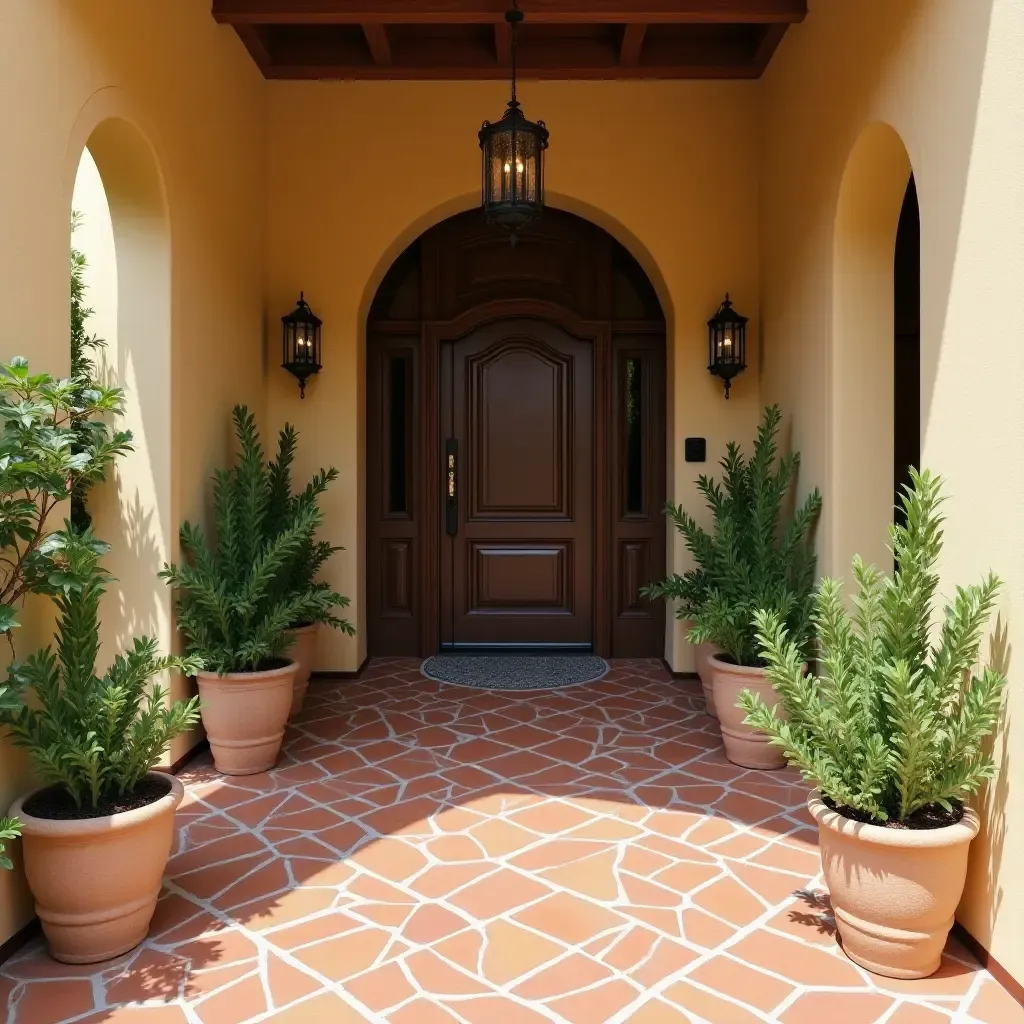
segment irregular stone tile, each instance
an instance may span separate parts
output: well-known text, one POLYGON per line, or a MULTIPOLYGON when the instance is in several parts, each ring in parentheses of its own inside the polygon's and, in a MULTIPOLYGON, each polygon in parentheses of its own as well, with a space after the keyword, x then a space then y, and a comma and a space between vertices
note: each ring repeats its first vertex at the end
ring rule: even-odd
POLYGON ((697 1015, 704 1020, 718 1024, 763 1024, 764 1018, 750 1010, 697 987, 684 980, 671 985, 663 994, 665 999, 697 1015))
POLYGON ((604 902, 610 902, 617 899, 619 892, 619 883, 615 868, 617 853, 616 849, 610 849, 569 864, 541 871, 541 878, 556 887, 575 892, 585 897, 604 902))
POLYGON ((557 893, 515 914, 514 919, 549 936, 572 945, 578 945, 594 938, 601 933, 624 924, 623 918, 616 913, 576 896, 566 893, 557 893))
POLYGON ((783 1012, 779 1019, 785 1024, 819 1024, 823 1021, 841 1021, 845 1024, 874 1024, 892 1005, 893 999, 880 994, 867 992, 853 993, 836 993, 814 992, 803 994, 783 1012))
POLYGON ((714 915, 738 926, 748 925, 765 913, 765 908, 752 893, 731 877, 725 877, 709 886, 693 896, 693 903, 714 915))
POLYGON ((490 991, 489 987, 474 976, 459 970, 431 950, 421 950, 408 956, 405 962, 421 991, 437 997, 482 994, 490 991))
POLYGON ((95 1007, 91 983, 87 980, 55 980, 27 982, 17 1003, 11 1024, 55 1024, 88 1012, 95 1007))
POLYGON ((971 1017, 985 1024, 1020 1024, 1024 1019, 1024 1008, 1004 989, 996 982, 990 978, 985 980, 968 1008, 971 1017))
POLYGON ((507 869, 501 869, 460 890, 447 901, 480 921, 485 921, 543 897, 550 889, 531 878, 507 869))
POLYGON ((253 975, 242 979, 201 1001, 195 1011, 202 1024, 241 1024, 268 1011, 269 1007, 262 983, 258 976, 253 975))
POLYGON ((188 962, 181 957, 143 948, 135 958, 107 979, 106 990, 106 1000, 108 1004, 136 1002, 158 999, 170 1002, 180 997, 188 969, 188 962))
POLYGON ((738 999, 747 1004, 765 1012, 770 1012, 788 996, 793 993, 795 986, 777 978, 753 969, 729 957, 720 955, 713 957, 690 972, 688 979, 738 999))
POLYGON ((364 929, 321 941, 315 944, 295 950, 292 955, 305 965, 332 981, 342 981, 361 973, 371 967, 387 947, 390 941, 390 934, 378 929, 364 929))
POLYGON ((291 950, 300 946, 347 933, 363 926, 364 922, 359 921, 341 911, 337 910, 300 923, 268 932, 264 936, 267 941, 280 949, 291 950))
POLYGON ((399 966, 394 963, 386 963, 348 980, 344 986, 344 990, 356 998, 374 1013, 380 1013, 413 997, 416 993, 399 966))
POLYGON ((848 959, 834 955, 831 951, 809 948, 794 940, 764 931, 756 931, 728 948, 730 955, 747 963, 786 977, 800 984, 810 986, 862 988, 864 984, 860 974, 848 959))
POLYGON ((624 980, 615 979, 586 990, 551 1001, 547 1005, 564 1019, 572 1024, 602 1024, 634 1001, 642 993, 624 980))

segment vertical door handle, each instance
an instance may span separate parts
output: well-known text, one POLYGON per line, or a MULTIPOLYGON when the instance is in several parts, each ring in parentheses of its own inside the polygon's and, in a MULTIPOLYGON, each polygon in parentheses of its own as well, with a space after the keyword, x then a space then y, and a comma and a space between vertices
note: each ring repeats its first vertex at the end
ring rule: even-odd
POLYGON ((458 532, 458 443, 456 439, 447 439, 445 445, 445 464, 444 468, 445 480, 446 531, 449 536, 455 536, 458 532))

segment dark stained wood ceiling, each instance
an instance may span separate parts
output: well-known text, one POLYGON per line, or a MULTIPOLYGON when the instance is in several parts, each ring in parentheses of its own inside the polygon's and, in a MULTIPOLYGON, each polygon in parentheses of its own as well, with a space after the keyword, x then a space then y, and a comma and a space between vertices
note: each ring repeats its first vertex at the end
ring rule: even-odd
MULTIPOLYGON (((510 0, 211 0, 214 19, 232 25, 267 79, 491 79, 508 77, 509 29, 503 17, 510 0)), ((522 79, 723 78, 757 78, 763 72, 788 26, 804 20, 807 0, 519 0, 526 19, 519 33, 517 62, 522 79)))

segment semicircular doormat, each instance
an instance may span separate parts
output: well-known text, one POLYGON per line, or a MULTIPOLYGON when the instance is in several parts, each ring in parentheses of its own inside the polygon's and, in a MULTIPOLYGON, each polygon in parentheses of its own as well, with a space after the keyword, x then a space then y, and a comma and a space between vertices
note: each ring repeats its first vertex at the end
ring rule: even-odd
POLYGON ((424 675, 436 681, 489 690, 536 690, 560 688, 596 681, 607 673, 609 666, 603 658, 592 655, 480 655, 456 654, 452 655, 435 655, 425 660, 421 668, 424 675))

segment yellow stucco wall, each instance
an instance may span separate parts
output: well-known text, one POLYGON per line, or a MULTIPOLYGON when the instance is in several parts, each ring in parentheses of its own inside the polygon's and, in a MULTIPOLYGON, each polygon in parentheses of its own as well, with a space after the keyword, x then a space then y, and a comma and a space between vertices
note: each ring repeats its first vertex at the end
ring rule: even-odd
MULTIPOLYGON (((35 368, 66 374, 68 363, 68 219, 82 149, 92 138, 104 183, 120 206, 121 242, 133 259, 121 264, 119 330, 124 380, 135 382, 134 426, 140 431, 138 451, 121 465, 117 483, 127 498, 139 495, 144 515, 133 518, 108 507, 104 512, 124 568, 130 568, 129 543, 153 566, 161 553, 176 553, 178 524, 183 516, 203 517, 209 470, 224 462, 230 441, 228 412, 233 401, 243 400, 263 415, 263 367, 260 360, 263 280, 263 82, 233 33, 212 23, 208 0, 157 3, 129 0, 3 0, 0 9, 0 300, 4 312, 0 358, 26 354, 35 368), (161 265, 165 279, 163 308, 152 282, 161 265), (163 248, 156 210, 163 202, 163 248)), ((111 599, 125 609, 125 622, 105 626, 107 638, 124 635, 130 622, 171 638, 166 588, 149 572, 127 575, 111 599)), ((0 872, 0 942, 26 922, 32 910, 19 873, 0 872)), ((30 782, 24 757, 0 746, 0 808, 30 782)), ((19 656, 47 638, 49 624, 43 602, 27 611, 17 639, 19 656)), ((188 748, 183 737, 171 756, 188 748)))
MULTIPOLYGON (((1024 476, 1020 456, 1024 436, 1022 314, 1017 300, 1024 271, 1024 8, 1016 0, 812 0, 807 21, 788 32, 762 83, 761 264, 764 397, 782 401, 805 456, 806 484, 819 483, 826 493, 821 568, 845 576, 854 550, 882 559, 878 488, 871 482, 872 465, 884 484, 891 480, 891 288, 860 289, 860 306, 849 302, 860 278, 885 282, 869 264, 875 221, 896 216, 908 169, 893 138, 898 133, 915 174, 921 213, 922 463, 945 476, 948 491, 946 543, 941 569, 944 593, 994 567, 1006 583, 1000 609, 1011 654, 1024 649, 1020 596, 1024 582, 1024 546, 1021 541, 1024 476), (852 232, 846 202, 854 203, 862 220, 852 232), (873 159, 860 163, 857 145, 866 138, 873 159)), ((1017 666, 1011 658, 1007 715, 995 750, 1001 773, 983 805, 987 828, 972 846, 970 875, 958 917, 1014 976, 1024 980, 1024 874, 1024 707, 1017 666)))
MULTIPOLYGON (((429 225, 479 202, 479 152, 475 135, 482 120, 500 117, 508 91, 503 83, 273 83, 269 85, 267 135, 267 348, 269 423, 291 420, 301 430, 300 461, 303 472, 331 463, 342 471, 325 504, 327 533, 348 550, 334 557, 331 581, 352 598, 356 638, 321 633, 317 668, 355 670, 365 653, 363 478, 365 317, 376 288, 393 259, 429 225), (280 362, 280 316, 290 310, 301 289, 323 322, 323 370, 301 402, 294 380, 273 365, 280 362), (315 159, 298 158, 288 139, 309 139, 315 159)), ((729 439, 751 437, 759 411, 757 323, 758 297, 756 82, 531 83, 521 85, 520 97, 529 116, 544 118, 552 134, 546 172, 549 203, 594 220, 630 248, 658 287, 668 321, 670 434, 669 493, 692 509, 699 507, 694 482, 698 471, 713 468, 729 439), (740 311, 750 316, 747 372, 736 380, 730 401, 707 371, 706 321, 728 289, 740 311), (682 437, 707 436, 709 465, 699 467, 683 462, 682 437)), ((681 630, 673 621, 667 647, 668 660, 679 670, 693 667, 681 630)), ((670 561, 684 557, 671 536, 670 561)))

